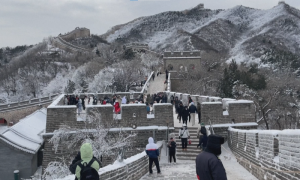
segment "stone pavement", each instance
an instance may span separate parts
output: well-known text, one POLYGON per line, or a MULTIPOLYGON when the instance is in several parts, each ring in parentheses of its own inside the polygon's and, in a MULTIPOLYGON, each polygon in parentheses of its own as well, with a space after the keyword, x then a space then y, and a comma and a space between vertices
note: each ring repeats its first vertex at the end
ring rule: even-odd
MULTIPOLYGON (((179 150, 176 155, 177 160, 177 164, 172 165, 168 163, 166 152, 166 146, 164 145, 162 150, 161 157, 160 161, 161 175, 158 176, 155 166, 153 168, 153 175, 146 174, 139 180, 197 180, 196 173, 196 169, 195 160, 186 160, 189 159, 196 159, 197 153, 192 152, 200 150, 194 148, 196 142, 192 142, 192 145, 188 145, 188 151, 193 151, 188 154, 194 154, 195 157, 184 158, 177 156, 177 155, 182 154, 179 150)), ((221 160, 226 171, 227 177, 228 180, 258 180, 254 176, 239 164, 229 148, 226 142, 222 147, 222 153, 219 157, 221 160)), ((177 116, 174 108, 173 114, 174 112, 174 125, 176 129, 175 134, 177 137, 178 133, 178 128, 182 126, 182 121, 181 123, 177 120, 177 116)), ((187 122, 187 127, 191 129, 195 129, 199 127, 197 114, 196 116, 196 123, 193 127, 191 123, 187 122)), ((176 143, 179 145, 180 147, 180 143, 176 143)))
POLYGON ((164 82, 166 77, 165 74, 161 74, 158 76, 155 75, 155 77, 154 82, 152 79, 151 77, 149 88, 148 86, 148 90, 147 94, 153 94, 159 92, 165 91, 165 86, 164 82))

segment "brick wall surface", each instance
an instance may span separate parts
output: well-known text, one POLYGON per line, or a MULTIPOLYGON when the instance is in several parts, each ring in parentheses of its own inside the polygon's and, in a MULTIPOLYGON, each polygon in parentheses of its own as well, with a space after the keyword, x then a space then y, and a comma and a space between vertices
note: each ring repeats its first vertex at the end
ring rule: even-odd
MULTIPOLYGON (((148 172, 149 160, 147 159, 149 159, 147 155, 145 155, 140 158, 130 163, 125 166, 103 173, 100 173, 100 179, 111 180, 138 180, 148 172)), ((162 146, 160 146, 159 150, 161 154, 161 152, 162 146)))
POLYGON ((230 129, 228 132, 228 144, 230 148, 235 155, 239 163, 251 173, 260 180, 296 180, 300 179, 299 173, 287 173, 284 171, 299 171, 300 167, 299 163, 300 151, 299 147, 300 139, 299 133, 297 130, 284 131, 272 131, 254 130, 250 131, 244 130, 230 129), (289 132, 293 131, 293 133, 289 132))

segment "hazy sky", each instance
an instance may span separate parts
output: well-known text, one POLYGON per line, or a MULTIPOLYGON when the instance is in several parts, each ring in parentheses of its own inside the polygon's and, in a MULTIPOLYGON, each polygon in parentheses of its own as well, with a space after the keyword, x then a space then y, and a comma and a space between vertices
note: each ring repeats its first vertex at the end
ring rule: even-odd
MULTIPOLYGON (((278 0, 134 0, 47 0, 0 0, 0 47, 35 44, 42 41, 44 37, 52 36, 56 36, 60 33, 66 33, 78 27, 86 27, 90 29, 92 34, 100 34, 104 33, 110 28, 115 25, 125 23, 141 16, 147 16, 166 11, 182 10, 194 7, 200 3, 204 3, 205 8, 214 9, 227 9, 235 6, 240 5, 261 9, 268 9, 278 5, 278 0)), ((300 0, 286 0, 285 2, 294 7, 300 9, 300 0)))

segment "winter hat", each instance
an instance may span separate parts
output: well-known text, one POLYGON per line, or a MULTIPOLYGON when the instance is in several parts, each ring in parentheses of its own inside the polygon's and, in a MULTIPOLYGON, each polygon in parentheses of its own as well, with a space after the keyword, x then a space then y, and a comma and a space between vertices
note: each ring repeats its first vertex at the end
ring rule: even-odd
POLYGON ((194 105, 194 102, 189 103, 192 105, 194 105))
POLYGON ((224 137, 217 135, 209 135, 208 138, 207 146, 205 150, 205 151, 215 154, 217 156, 221 154, 221 146, 224 142, 224 137))
POLYGON ((205 126, 205 124, 203 123, 201 123, 201 126, 205 126))
POLYGON ((183 123, 183 127, 186 127, 188 125, 184 124, 183 123))

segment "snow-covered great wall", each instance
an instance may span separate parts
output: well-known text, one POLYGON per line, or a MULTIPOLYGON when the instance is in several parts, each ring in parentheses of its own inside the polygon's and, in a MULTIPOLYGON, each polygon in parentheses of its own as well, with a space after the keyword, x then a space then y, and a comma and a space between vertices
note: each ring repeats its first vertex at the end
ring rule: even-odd
POLYGON ((231 150, 236 157, 238 162, 246 169, 260 180, 283 180, 300 179, 300 130, 281 130, 283 131, 275 130, 242 130, 231 128, 229 128, 228 133, 228 144, 231 150))
MULTIPOLYGON (((126 159, 122 162, 116 161, 112 164, 104 167, 99 170, 99 173, 100 179, 111 180, 128 180, 139 179, 143 176, 148 172, 148 164, 149 160, 148 156, 145 151, 130 157, 126 159)), ((59 180, 73 180, 75 177, 75 175, 71 175, 61 179, 56 179, 59 180)), ((161 155, 162 147, 162 141, 160 141, 156 143, 158 145, 160 153, 161 155)), ((159 158, 160 160, 160 155, 159 158)))

